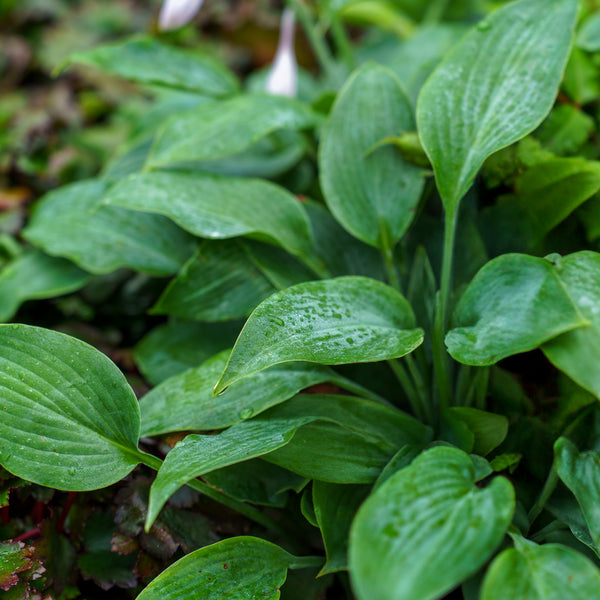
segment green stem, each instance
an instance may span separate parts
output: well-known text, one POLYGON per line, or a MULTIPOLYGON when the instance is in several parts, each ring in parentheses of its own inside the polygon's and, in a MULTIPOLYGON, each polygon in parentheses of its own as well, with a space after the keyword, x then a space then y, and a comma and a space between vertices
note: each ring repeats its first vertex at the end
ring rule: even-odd
MULTIPOLYGON (((254 507, 242 502, 235 500, 213 488, 198 479, 192 479, 185 484, 191 488, 229 508, 272 531, 276 532, 283 535, 287 538, 289 534, 277 522, 254 507)), ((159 458, 139 450, 137 457, 140 462, 154 470, 158 471, 163 463, 159 458)))
POLYGON ((316 34, 315 27, 308 9, 302 0, 288 0, 289 5, 292 7, 302 27, 318 61, 325 75, 332 81, 337 81, 337 73, 334 60, 323 38, 316 34))
POLYGON ((415 388, 408 374, 398 359, 393 359, 387 361, 399 381, 415 415, 415 416, 421 420, 425 420, 425 416, 415 388))
POLYGON ((329 8, 329 2, 328 4, 328 15, 330 20, 331 32, 334 42, 339 54, 349 71, 354 70, 357 66, 352 47, 345 28, 338 14, 329 8))
POLYGON ((541 513, 545 506, 548 500, 552 494, 558 483, 559 479, 555 466, 553 465, 551 469, 541 492, 528 514, 528 519, 530 527, 541 513))
POLYGON ((449 3, 449 0, 435 0, 430 2, 429 6, 424 16, 422 23, 424 24, 431 25, 439 22, 443 17, 449 3))
POLYGON ((421 404, 424 415, 428 424, 433 424, 433 413, 429 398, 427 387, 423 378, 421 372, 412 355, 408 354, 404 358, 415 385, 416 391, 421 404))
POLYGON ((381 249, 381 254, 383 258, 389 285, 395 288, 398 292, 402 293, 402 288, 400 280, 397 271, 394 260, 393 249, 387 245, 381 249))
POLYGON ((444 339, 447 326, 450 297, 453 257, 457 220, 457 210, 446 212, 444 231, 443 255, 440 291, 436 308, 436 316, 432 334, 434 367, 441 407, 446 408, 450 406, 451 397, 450 368, 449 358, 445 348, 444 339))

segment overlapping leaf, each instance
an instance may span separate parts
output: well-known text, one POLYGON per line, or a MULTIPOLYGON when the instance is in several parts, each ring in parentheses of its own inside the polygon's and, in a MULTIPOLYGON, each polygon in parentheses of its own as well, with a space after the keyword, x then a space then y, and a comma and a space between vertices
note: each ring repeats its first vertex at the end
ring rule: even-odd
POLYGON ((164 215, 176 222, 179 226, 193 234, 202 237, 220 239, 246 235, 257 236, 279 245, 294 254, 304 254, 310 251, 312 242, 308 219, 299 202, 285 189, 263 180, 251 179, 226 178, 197 173, 159 172, 135 174, 110 190, 103 198, 104 204, 164 215))
POLYGON ((256 538, 243 536, 228 539, 192 552, 172 565, 152 581, 136 600, 237 600, 248 600, 252 598, 270 598, 277 600, 280 596, 279 588, 284 583, 288 568, 300 561, 272 543, 256 538))
POLYGON ((318 120, 312 111, 297 100, 281 96, 257 95, 244 95, 221 102, 200 107, 173 118, 161 129, 148 160, 148 167, 159 167, 183 162, 215 160, 235 155, 249 148, 272 132, 285 129, 298 130, 307 129, 314 126, 318 120))
POLYGON ((192 238, 166 218, 160 215, 136 213, 119 207, 102 206, 101 199, 106 190, 106 184, 98 180, 88 180, 65 186, 48 194, 37 203, 32 217, 23 232, 25 238, 51 255, 69 258, 79 266, 93 273, 107 273, 122 267, 127 267, 155 275, 166 275, 176 273, 194 250, 194 242, 192 238))
POLYGON ((471 186, 478 170, 490 154, 516 141, 534 129, 548 113, 552 107, 569 53, 578 5, 575 0, 520 0, 502 7, 487 17, 455 46, 424 85, 418 100, 417 113, 418 129, 425 149, 434 168, 437 185, 448 214, 455 215, 459 202, 471 186))
POLYGON ((336 279, 303 283, 274 294, 257 307, 248 320, 237 341, 223 375, 214 391, 219 392, 235 381, 274 364, 296 360, 330 364, 378 361, 402 356, 414 350, 423 340, 423 330, 415 328, 413 312, 404 297, 390 287, 380 282, 365 277, 342 277, 336 279))
POLYGON ((139 462, 138 442, 140 421, 137 399, 118 368, 106 357, 89 345, 60 333, 24 325, 0 325, 0 464, 13 474, 33 482, 63 490, 88 490, 107 486, 126 476, 139 462))
POLYGON ((522 538, 515 538, 515 548, 503 551, 492 563, 485 577, 481 591, 481 600, 505 600, 509 598, 526 598, 530 600, 589 600, 597 596, 600 588, 600 571, 593 563, 577 551, 559 544, 549 544, 540 546, 522 538))
POLYGON ((234 75, 222 65, 208 55, 184 50, 163 44, 155 39, 147 37, 136 37, 123 42, 99 46, 87 51, 77 52, 70 55, 66 62, 92 66, 140 83, 165 86, 192 91, 215 97, 226 97, 238 92, 239 85, 234 75))
POLYGON ((555 265, 549 260, 525 255, 509 254, 493 259, 480 270, 460 299, 455 315, 456 328, 447 333, 446 342, 450 354, 460 362, 477 365, 490 365, 507 356, 534 349, 560 334, 587 325, 585 317, 565 289, 562 276, 555 265))
POLYGON ((509 482, 502 478, 495 478, 487 488, 480 489, 474 485, 477 473, 468 454, 454 448, 438 447, 424 452, 408 466, 389 478, 361 507, 352 527, 350 541, 350 572, 354 589, 359 600, 431 600, 441 597, 471 574, 477 571, 499 544, 512 518, 514 507, 514 492, 509 482))
POLYGON ((320 177, 327 204, 338 221, 353 235, 365 242, 383 249, 392 248, 412 222, 424 182, 421 169, 405 161, 393 145, 375 147, 383 139, 401 132, 414 130, 413 108, 393 73, 384 67, 370 63, 360 68, 347 82, 339 95, 323 133, 319 155, 320 177))

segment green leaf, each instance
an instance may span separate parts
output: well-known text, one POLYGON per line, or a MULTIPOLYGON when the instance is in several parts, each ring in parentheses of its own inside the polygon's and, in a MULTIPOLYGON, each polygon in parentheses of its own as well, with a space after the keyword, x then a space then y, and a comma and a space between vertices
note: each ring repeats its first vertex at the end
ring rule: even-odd
POLYGON ((238 91, 239 85, 234 75, 222 65, 208 55, 184 50, 163 44, 151 37, 136 37, 127 41, 99 46, 87 51, 72 53, 65 62, 67 65, 74 63, 88 65, 123 77, 139 83, 154 85, 161 85, 191 91, 220 98, 232 95, 238 91))
POLYGON ((589 52, 596 52, 600 50, 600 13, 597 12, 587 17, 579 29, 576 39, 576 45, 580 48, 589 52))
POLYGON ((270 282, 250 260, 242 247, 234 241, 205 241, 183 267, 176 277, 171 281, 150 312, 154 314, 167 314, 191 320, 206 321, 222 321, 247 317, 257 305, 276 290, 270 282))
POLYGON ((600 97, 600 85, 598 82, 599 72, 598 68, 590 56, 576 47, 572 51, 565 73, 563 87, 569 98, 579 106, 587 104, 600 97))
POLYGON ((424 183, 422 170, 405 161, 395 147, 390 145, 374 147, 384 138, 415 128, 413 111, 409 101, 393 73, 384 67, 370 63, 362 67, 352 75, 339 94, 323 133, 319 154, 320 179, 327 204, 335 217, 351 234, 367 243, 385 250, 393 247, 412 222, 424 183), (367 120, 365 114, 371 115, 367 120))
MULTIPOLYGON (((269 506, 285 507, 289 497, 285 492, 289 490, 300 491, 308 481, 306 479, 261 459, 257 458, 252 460, 234 464, 203 475, 204 481, 231 497, 240 501, 269 506)), ((161 514, 161 521, 163 518, 165 509, 161 514)))
POLYGON ((586 325, 586 321, 566 291, 557 267, 549 260, 525 255, 509 254, 494 258, 479 271, 460 299, 455 314, 456 328, 447 333, 446 342, 450 353, 457 361, 474 365, 490 365, 508 356, 535 349, 543 343, 567 331, 586 325))
POLYGON ((292 567, 299 560, 272 543, 257 538, 242 536, 224 540, 197 550, 180 559, 154 579, 135 600, 229 600, 246 600, 262 598, 277 600, 280 596, 279 587, 284 583, 288 568, 292 567))
POLYGON ((489 568, 481 588, 481 600, 505 600, 509 598, 516 600, 589 600, 598 596, 600 585, 600 571, 592 562, 576 551, 559 544, 549 544, 540 546, 528 540, 515 536, 515 548, 504 550, 493 562, 489 568))
POLYGON ((598 367, 600 356, 600 315, 599 311, 600 301, 600 254, 588 251, 581 251, 557 260, 556 268, 563 285, 576 307, 588 321, 588 325, 561 335, 542 346, 543 352, 552 363, 582 387, 593 393, 596 397, 600 399, 600 373, 598 367))
POLYGON ((223 428, 257 415, 267 409, 290 398, 302 390, 313 385, 337 379, 335 374, 328 368, 308 363, 293 362, 274 366, 234 383, 225 393, 214 398, 212 394, 214 386, 226 364, 230 351, 225 350, 205 362, 197 368, 186 371, 167 380, 140 399, 140 408, 142 419, 142 436, 152 436, 172 431, 193 430, 207 430, 223 428))
POLYGON ((31 567, 31 549, 27 547, 22 543, 0 543, 0 590, 7 590, 19 583, 19 574, 31 567))
POLYGON ((155 385, 169 378, 199 365, 215 354, 232 346, 242 326, 241 322, 213 323, 200 323, 177 320, 173 320, 151 330, 137 345, 134 349, 134 357, 136 364, 148 381, 155 385))
POLYGON ((103 203, 130 209, 164 215, 176 222, 180 227, 197 236, 218 239, 249 235, 277 244, 294 254, 300 255, 311 252, 312 242, 309 221, 300 203, 286 190, 274 184, 258 179, 225 178, 199 173, 159 172, 135 174, 114 187, 104 196, 103 203))
POLYGON ((274 294, 255 309, 248 320, 237 341, 223 375, 215 388, 216 394, 237 380, 275 364, 295 360, 300 360, 325 364, 342 364, 358 362, 370 362, 404 356, 423 342, 423 330, 414 328, 414 315, 406 300, 392 288, 378 281, 361 277, 342 277, 335 279, 303 283, 274 294))
POLYGON ((577 153, 595 132, 595 124, 593 118, 580 108, 566 104, 560 104, 555 107, 542 125, 536 132, 536 138, 540 140, 546 149, 558 155, 568 155, 577 153))
POLYGON ((6 321, 12 318, 21 304, 27 300, 51 298, 75 291, 85 285, 90 279, 90 275, 65 259, 51 257, 34 249, 30 249, 23 252, 4 267, 0 273, 0 321, 6 321))
POLYGON ((89 180, 64 186, 48 194, 36 204, 31 220, 23 232, 24 237, 33 244, 40 247, 49 254, 68 258, 83 268, 95 274, 107 273, 122 267, 127 267, 154 275, 167 275, 176 273, 194 250, 194 239, 161 215, 142 214, 116 207, 103 206, 101 200, 107 186, 103 181, 89 180))
POLYGON ((0 464, 13 474, 38 484, 64 490, 89 490, 108 486, 126 476, 139 462, 137 445, 140 425, 138 402, 124 376, 110 360, 94 348, 76 339, 53 331, 22 325, 0 325, 0 464))
POLYGON ((453 416, 466 424, 469 429, 474 435, 474 443, 472 451, 479 455, 484 456, 488 454, 502 443, 507 436, 509 423, 507 418, 503 415, 488 412, 469 407, 460 407, 451 407, 449 410, 453 416))
POLYGON ((327 480, 332 473, 334 483, 367 483, 375 479, 388 460, 401 445, 408 443, 427 443, 431 436, 430 430, 415 419, 382 405, 352 397, 307 395, 297 397, 271 409, 254 419, 239 423, 216 435, 189 435, 168 454, 152 486, 146 526, 150 526, 169 497, 180 487, 192 479, 220 468, 261 456, 301 475, 311 477, 317 472, 327 480), (299 435, 298 429, 319 419, 335 426, 338 435, 328 438, 321 431, 320 438, 307 446, 305 455, 298 454, 297 450, 278 460, 273 451, 288 444, 294 435, 299 435), (326 451, 329 446, 331 457, 326 451))
POLYGON ((151 488, 146 525, 148 531, 161 509, 172 494, 187 482, 205 473, 261 456, 289 442, 297 429, 303 424, 316 418, 308 416, 289 419, 266 420, 260 418, 239 423, 216 435, 206 435, 190 434, 173 448, 166 457, 151 488))
POLYGON ((556 158, 535 164, 516 180, 516 196, 508 196, 483 213, 487 239, 500 240, 492 243, 493 253, 501 253, 516 249, 531 250, 555 227, 565 219, 582 204, 600 190, 600 162, 586 160, 579 158, 556 158))
POLYGON ((216 160, 237 154, 247 149, 273 131, 286 129, 299 130, 313 127, 317 122, 317 117, 311 110, 297 100, 280 96, 262 95, 244 95, 217 103, 212 103, 187 112, 168 121, 159 133, 147 165, 154 168, 183 162, 216 160))
POLYGON ((559 477, 575 496, 581 508, 592 538, 597 550, 600 550, 600 507, 597 502, 600 494, 600 453, 593 451, 580 453, 575 445, 565 437, 561 437, 556 442, 554 446, 556 468, 559 477))
POLYGON ((437 183, 447 214, 454 215, 461 199, 467 192, 484 160, 491 154, 523 137, 539 125, 552 107, 568 56, 579 3, 573 0, 521 0, 501 7, 471 30, 448 55, 425 84, 418 99, 417 114, 418 128, 424 146, 434 168, 437 183))
POLYGON ((361 506, 351 531, 349 562, 353 586, 359 600, 430 600, 441 597, 482 566, 500 543, 511 521, 515 506, 514 491, 506 479, 498 477, 484 490, 475 486, 475 470, 469 455, 459 450, 447 447, 436 447, 424 452, 408 466, 391 477, 361 506))
POLYGON ((359 507, 368 494, 369 490, 367 486, 331 484, 319 481, 313 481, 313 501, 316 519, 322 534, 327 560, 319 575, 341 571, 347 569, 348 538, 351 524, 359 507))

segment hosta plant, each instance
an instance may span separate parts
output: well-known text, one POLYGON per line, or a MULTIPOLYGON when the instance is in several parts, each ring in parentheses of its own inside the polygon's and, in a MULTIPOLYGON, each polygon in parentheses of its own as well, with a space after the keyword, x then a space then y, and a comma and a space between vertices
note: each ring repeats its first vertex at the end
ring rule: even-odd
MULTIPOLYGON (((23 301, 80 291, 80 302, 91 286, 123 286, 134 305, 127 316, 136 322, 135 362, 152 388, 139 399, 118 367, 88 343, 32 323, 0 325, 0 464, 10 476, 59 490, 77 492, 109 487, 138 470, 152 477, 147 503, 140 501, 147 534, 188 488, 244 517, 245 532, 189 551, 139 591, 138 600, 286 598, 346 597, 360 600, 505 599, 600 599, 600 516, 597 495, 600 484, 600 254, 594 251, 600 234, 597 89, 600 14, 574 0, 519 0, 493 8, 474 2, 399 2, 396 26, 406 38, 379 31, 353 47, 345 36, 342 19, 385 23, 362 3, 331 2, 318 7, 342 58, 338 61, 311 27, 311 14, 303 3, 292 2, 324 67, 321 80, 301 72, 297 99, 263 93, 264 73, 250 77, 244 92, 234 74, 210 57, 139 37, 72 56, 70 62, 89 65, 135 81, 155 95, 155 106, 138 124, 127 148, 96 178, 60 187, 37 202, 22 233, 23 249, 0 273, 0 314, 9 322, 23 301), (165 438, 178 441, 165 457, 165 438)), ((22 547, 3 544, 0 583, 8 591, 22 547)))

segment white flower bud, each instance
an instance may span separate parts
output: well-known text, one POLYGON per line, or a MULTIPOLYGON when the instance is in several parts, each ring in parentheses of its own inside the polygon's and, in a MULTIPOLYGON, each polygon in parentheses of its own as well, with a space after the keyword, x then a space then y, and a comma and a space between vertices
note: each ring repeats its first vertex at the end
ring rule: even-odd
POLYGON ((282 15, 280 29, 280 37, 276 55, 267 77, 265 89, 269 94, 295 97, 297 93, 297 86, 298 72, 294 49, 295 15, 293 10, 286 8, 282 15))
POLYGON ((191 21, 202 6, 203 0, 164 0, 160 12, 158 20, 158 26, 160 30, 169 30, 176 29, 191 21))

